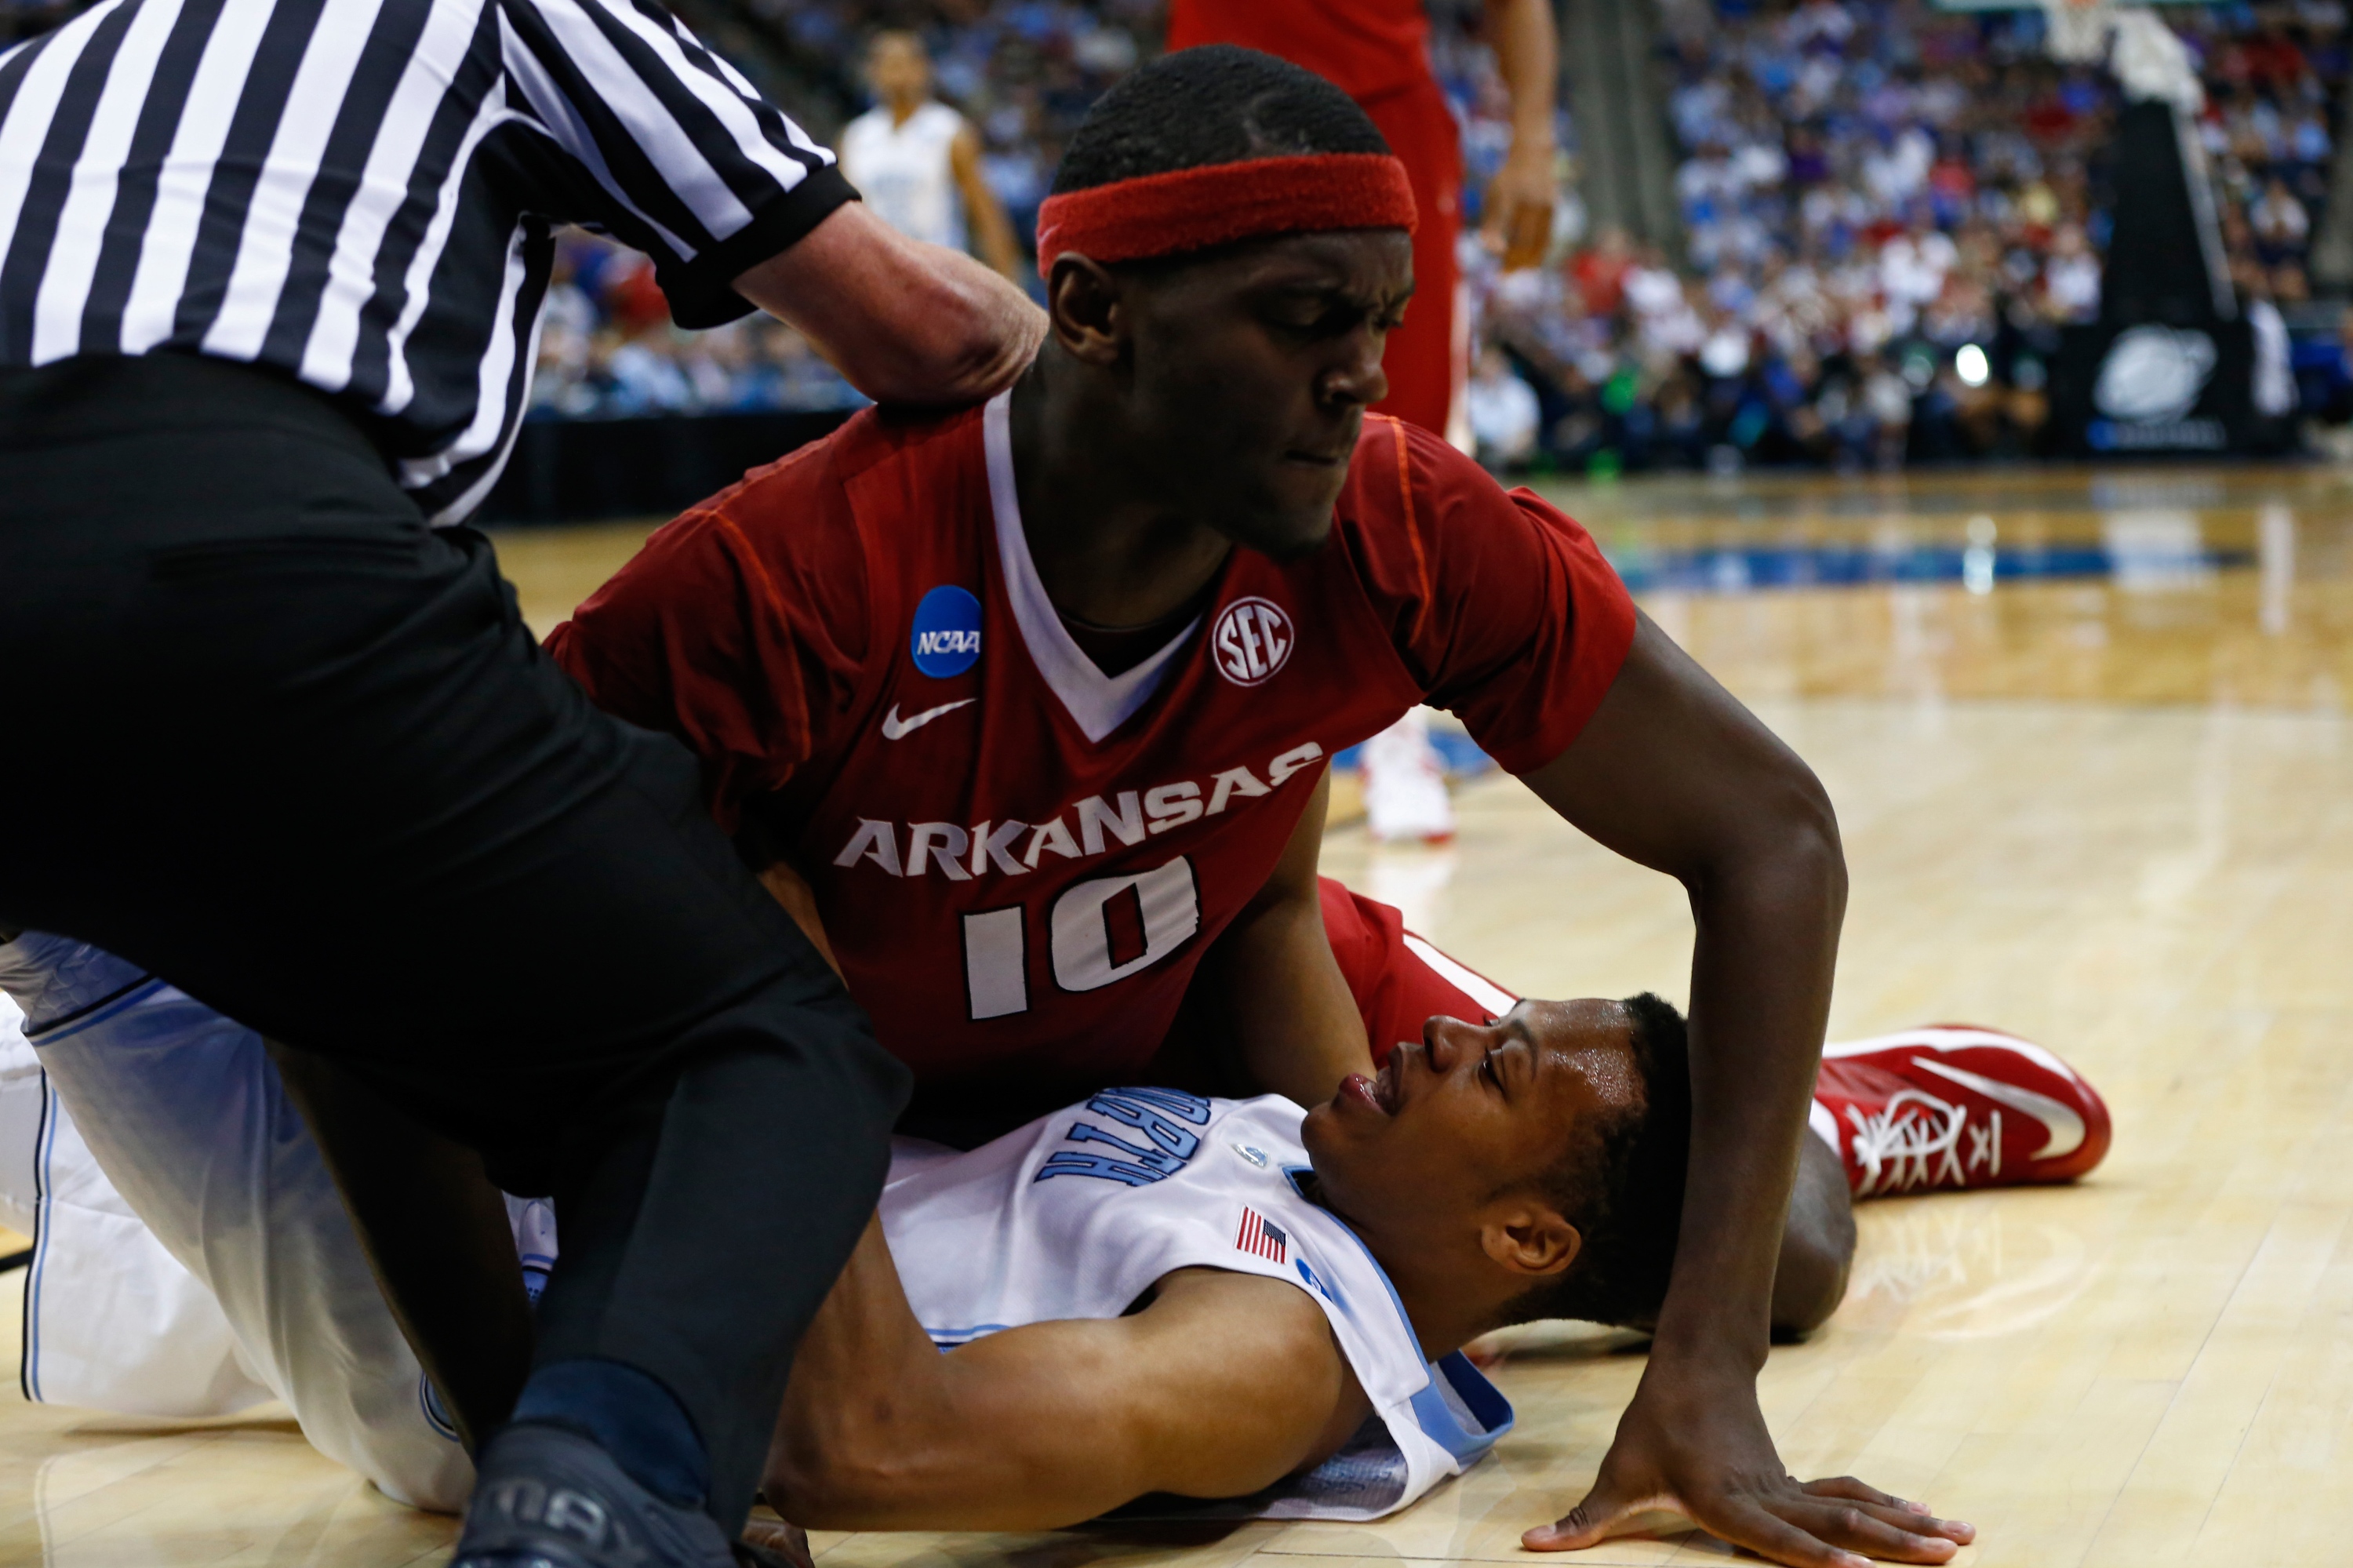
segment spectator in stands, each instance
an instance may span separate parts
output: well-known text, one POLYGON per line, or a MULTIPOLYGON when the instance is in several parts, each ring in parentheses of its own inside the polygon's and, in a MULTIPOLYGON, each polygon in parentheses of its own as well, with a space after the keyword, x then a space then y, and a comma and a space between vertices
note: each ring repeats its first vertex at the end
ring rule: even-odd
POLYGON ((1605 225, 1592 246, 1578 252, 1571 262, 1571 273, 1584 311, 1601 317, 1615 316, 1620 305, 1626 278, 1635 265, 1635 256, 1627 233, 1620 225, 1605 225))
POLYGON ((2080 227, 2070 223, 2059 229, 2042 275, 2045 307, 2053 320, 2064 323, 2084 323, 2097 318, 2101 294, 2101 267, 2080 227))
POLYGON ((892 30, 875 34, 867 54, 867 77, 879 102, 843 129, 838 153, 844 174, 885 222, 913 237, 958 250, 976 247, 982 260, 1010 280, 1027 285, 1029 273, 1002 206, 982 174, 980 138, 961 114, 933 96, 932 66, 921 37, 910 31, 892 30))
POLYGON ((2250 205, 2247 215, 2258 255, 2266 262, 2275 264, 2302 254, 2309 235, 2310 224, 2305 207, 2289 189, 2284 180, 2275 175, 2267 181, 2261 195, 2250 205))
POLYGON ((1536 394, 1527 382, 1515 374, 1503 350, 1492 345, 1483 350, 1467 389, 1468 418, 1474 440, 1477 461, 1498 472, 1523 466, 1535 451, 1541 412, 1536 394))

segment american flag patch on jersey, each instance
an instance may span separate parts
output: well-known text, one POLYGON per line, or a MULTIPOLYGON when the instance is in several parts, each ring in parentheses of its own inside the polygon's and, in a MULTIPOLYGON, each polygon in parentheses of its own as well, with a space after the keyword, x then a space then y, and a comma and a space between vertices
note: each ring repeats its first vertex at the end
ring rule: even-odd
POLYGON ((1240 1231, 1235 1245, 1239 1250, 1262 1257, 1278 1264, 1287 1261, 1287 1234, 1247 1206, 1243 1211, 1240 1231))

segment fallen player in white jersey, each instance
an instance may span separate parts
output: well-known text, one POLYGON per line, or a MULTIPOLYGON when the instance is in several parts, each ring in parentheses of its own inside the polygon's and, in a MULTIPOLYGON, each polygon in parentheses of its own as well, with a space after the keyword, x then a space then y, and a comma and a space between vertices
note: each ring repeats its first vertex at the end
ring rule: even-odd
POLYGON ((1457 1351, 1489 1329, 1548 1317, 1619 1321, 1656 1313, 1671 1267, 1689 1118, 1680 1018, 1647 995, 1629 1001, 1527 1002, 1494 1026, 1447 1020, 1310 1112, 1275 1095, 1239 1102, 1150 1088, 1108 1090, 967 1153, 896 1160, 873 1227, 800 1346, 764 1490, 795 1523, 845 1529, 1038 1529, 1077 1523, 1150 1495, 1248 1501, 1240 1512, 1364 1520, 1391 1511, 1483 1456, 1512 1420, 1509 1405, 1457 1351))
MULTIPOLYGON (((1323 1332, 1322 1372, 1345 1397, 1268 1383, 1167 1413, 1214 1431, 1172 1446, 1175 1462, 1215 1468, 1147 1477, 1134 1490, 1252 1491, 1233 1511, 1355 1518, 1402 1505, 1492 1445, 1509 1413, 1467 1366, 1440 1353, 1500 1313, 1644 1321, 1644 1277, 1662 1283, 1680 1193, 1681 1149, 1556 1150, 1556 1184, 1570 1179, 1568 1154, 1623 1180, 1580 1224, 1550 1211, 1577 1238, 1583 1265, 1546 1300, 1539 1270, 1501 1263, 1463 1214, 1496 1203, 1510 1127, 1464 1127, 1451 1156, 1444 1138, 1373 1117, 1355 1088, 1318 1113, 1343 1134, 1330 1149, 1344 1224, 1288 1178, 1302 1160, 1281 1133, 1302 1115, 1284 1100, 1215 1101, 1165 1091, 1112 1091, 966 1155, 902 1141, 881 1217, 899 1250, 908 1304, 888 1312, 892 1260, 871 1235, 841 1292, 805 1353, 776 1452, 774 1493, 811 1520, 1033 1521, 1040 1506, 1087 1518, 1129 1483, 1091 1439, 1058 1492, 1018 1494, 994 1480, 955 1489, 907 1481, 909 1454, 931 1453, 934 1477, 1008 1461, 997 1418, 938 1422, 927 1446, 855 1421, 854 1380, 920 1343, 913 1375, 955 1367, 941 1400, 1040 1398, 1069 1379, 988 1390, 990 1368, 1020 1372, 1043 1346, 1066 1367, 1124 1335, 1150 1334, 1217 1361, 1286 1315, 1255 1303, 1230 1326, 1212 1320, 1281 1281, 1290 1333, 1323 1332), (1361 1315, 1389 1293, 1371 1258, 1394 1251, 1396 1303, 1429 1302, 1410 1319, 1361 1315), (848 1335, 857 1353, 833 1362, 814 1352, 820 1334, 848 1335), (945 1360, 927 1350, 987 1330, 993 1342, 945 1360), (1252 1389, 1279 1393, 1271 1428, 1252 1389), (1273 1129, 1220 1138, 1213 1121, 1273 1129), (860 1457, 880 1451, 892 1462, 871 1475, 860 1457), (1471 1236, 1485 1265, 1460 1267, 1471 1236)), ((466 1461, 437 1424, 415 1362, 370 1288, 355 1241, 257 1038, 114 958, 58 938, 31 935, 0 948, 0 981, 28 1000, 48 1075, 0 1051, 1 1202, 38 1190, 42 1255, 28 1289, 26 1383, 37 1398, 164 1414, 217 1414, 280 1395, 317 1445, 406 1501, 447 1508, 464 1493, 466 1461), (173 1243, 169 1256, 113 1193, 47 1086, 50 1077, 100 1126, 101 1156, 173 1243), (269 1292, 269 1255, 299 1256, 301 1291, 269 1292), (39 1136, 8 1132, 27 1103, 39 1136)), ((1423 1045, 1393 1053, 1373 1106, 1422 1081, 1439 1058, 1500 1092, 1509 1063, 1586 1052, 1587 1064, 1662 1054, 1628 1035, 1619 1003, 1525 1003, 1495 1026, 1432 1021, 1423 1045)), ((552 1224, 536 1203, 520 1213, 522 1250, 543 1270, 554 1253, 552 1224)), ((1634 1012, 1680 1066, 1681 1022, 1664 1004, 1637 1001, 1634 1012)), ((1184 1357, 1156 1352, 1137 1374, 1197 1390, 1184 1357)), ((1285 1369, 1315 1368, 1315 1355, 1286 1354, 1285 1369)), ((1467 994, 1452 1011, 1488 1016, 1467 994)), ((1820 1092, 1839 1095, 1835 1062, 1820 1092)))
MULTIPOLYGON (((965 1154, 902 1139, 877 1221, 799 1351, 771 1458, 767 1495, 796 1523, 871 1529, 1047 1527, 1078 1522, 1151 1494, 1223 1501, 1228 1513, 1364 1520, 1396 1510, 1482 1457, 1512 1422, 1508 1404, 1456 1351, 1486 1329, 1546 1316, 1629 1321, 1654 1313, 1671 1267, 1688 1123, 1680 1018, 1649 997, 1631 1001, 1526 1002, 1494 1025, 1433 1020, 1423 1044, 1398 1046, 1377 1081, 1356 1079, 1311 1113, 1276 1097, 1233 1102, 1157 1089, 1109 1090, 965 1154)), ((356 1245, 255 1040, 225 1025, 191 1034, 196 1003, 78 944, 48 950, 48 989, 26 986, 37 935, 0 952, 11 988, 28 996, 50 1075, 102 1096, 100 1139, 150 1139, 136 1160, 100 1144, 111 1165, 159 1178, 139 1206, 187 1227, 181 1260, 218 1294, 252 1384, 287 1397, 321 1445, 427 1507, 463 1495, 462 1458, 426 1424, 418 1376, 366 1284, 356 1245), (259 1266, 255 1251, 298 1252, 317 1298, 272 1298, 250 1287, 297 1272, 259 1266), (438 1445, 439 1478, 414 1443, 381 1442, 402 1428, 438 1445), (146 1037, 108 1030, 144 1016, 146 1037)), ((29 1290, 80 1293, 87 1308, 124 1272, 87 1248, 66 1268, 73 1225, 51 1226, 29 1290)), ((1892 1546, 1967 1537, 1848 1479, 1817 1493, 1881 1515, 1892 1546)), ((41 1151, 54 1164, 63 1123, 50 1106, 41 1151)), ((116 1228, 114 1263, 137 1265, 116 1228)))

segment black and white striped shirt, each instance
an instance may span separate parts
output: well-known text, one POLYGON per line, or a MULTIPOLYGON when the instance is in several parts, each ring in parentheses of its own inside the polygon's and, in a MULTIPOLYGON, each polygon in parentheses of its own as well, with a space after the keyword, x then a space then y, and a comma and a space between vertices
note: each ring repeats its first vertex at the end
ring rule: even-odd
POLYGON ((347 401, 437 523, 464 517, 490 491, 525 408, 556 225, 575 222, 649 252, 679 323, 708 327, 748 312, 730 280, 785 249, 853 194, 829 155, 652 0, 110 0, 0 56, 0 366, 34 366, 78 355, 197 354, 269 366, 347 401))

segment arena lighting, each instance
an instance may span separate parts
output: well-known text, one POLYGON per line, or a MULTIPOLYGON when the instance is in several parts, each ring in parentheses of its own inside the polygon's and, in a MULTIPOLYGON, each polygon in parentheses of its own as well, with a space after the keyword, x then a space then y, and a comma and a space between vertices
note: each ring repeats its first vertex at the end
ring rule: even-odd
POLYGON ((1983 348, 1974 344, 1961 345, 1955 355, 1955 366, 1957 376, 1964 385, 1973 388, 1985 385, 1989 377, 1990 370, 1989 359, 1983 348))

